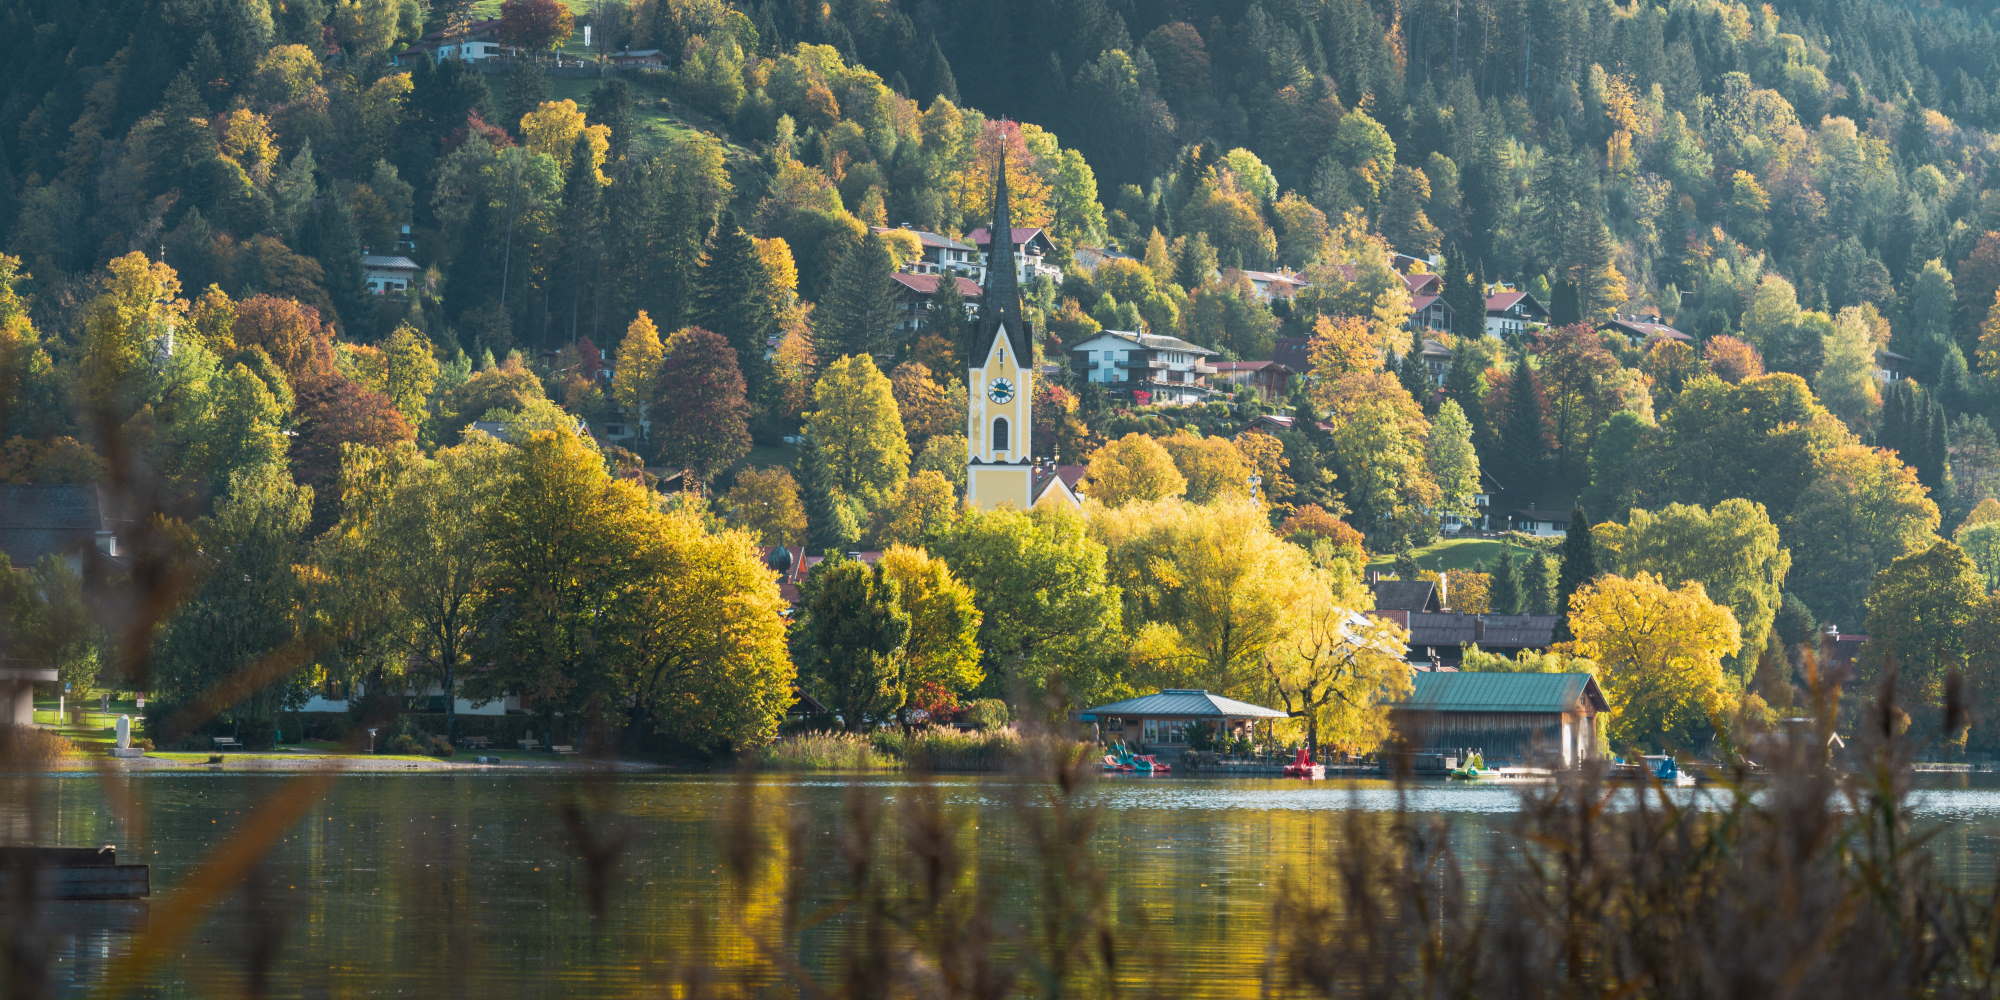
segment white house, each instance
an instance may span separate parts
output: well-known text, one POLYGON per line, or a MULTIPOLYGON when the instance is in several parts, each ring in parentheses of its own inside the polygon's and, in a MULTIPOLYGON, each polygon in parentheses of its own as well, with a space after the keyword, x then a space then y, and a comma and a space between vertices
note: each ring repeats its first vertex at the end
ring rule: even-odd
POLYGON ((873 227, 875 233, 908 232, 917 237, 921 248, 920 257, 903 268, 904 272, 935 275, 948 273, 983 281, 984 259, 979 248, 971 243, 928 231, 913 229, 906 225, 897 228, 873 227))
POLYGON ((362 254, 362 263, 366 288, 372 294, 378 295, 407 292, 422 272, 422 267, 408 257, 362 254))
POLYGON ((452 59, 468 62, 477 62, 506 54, 500 39, 500 19, 494 18, 470 23, 459 28, 443 30, 427 34, 391 59, 394 65, 407 66, 420 57, 440 61, 452 59))
POLYGON ((1140 405, 1197 403, 1206 399, 1211 392, 1206 378, 1217 371, 1206 359, 1217 353, 1174 337, 1148 333, 1105 330, 1069 348, 1072 370, 1079 378, 1101 386, 1140 405))
POLYGON ((1547 325, 1550 317, 1546 309, 1529 292, 1499 286, 1487 297, 1485 328, 1487 335, 1502 338, 1520 335, 1547 325))

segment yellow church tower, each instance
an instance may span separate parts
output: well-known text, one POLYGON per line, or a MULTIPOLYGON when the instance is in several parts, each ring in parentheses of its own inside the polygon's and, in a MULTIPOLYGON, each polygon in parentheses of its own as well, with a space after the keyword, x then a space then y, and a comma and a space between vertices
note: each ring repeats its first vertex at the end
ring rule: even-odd
POLYGON ((1025 511, 1033 506, 1038 472, 1032 453, 1032 405, 1034 364, 1031 334, 1022 313, 1009 207, 1004 146, 996 172, 994 205, 981 310, 968 357, 968 453, 967 502, 983 511, 1009 505, 1025 511))

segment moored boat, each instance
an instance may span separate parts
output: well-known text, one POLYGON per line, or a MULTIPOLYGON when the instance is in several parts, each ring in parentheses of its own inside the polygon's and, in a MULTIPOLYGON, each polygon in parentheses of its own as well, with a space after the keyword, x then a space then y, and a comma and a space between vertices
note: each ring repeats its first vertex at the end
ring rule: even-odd
POLYGON ((1325 778, 1325 766, 1312 760, 1309 749, 1300 746, 1293 761, 1285 765, 1283 772, 1285 776, 1302 778, 1310 780, 1325 778))

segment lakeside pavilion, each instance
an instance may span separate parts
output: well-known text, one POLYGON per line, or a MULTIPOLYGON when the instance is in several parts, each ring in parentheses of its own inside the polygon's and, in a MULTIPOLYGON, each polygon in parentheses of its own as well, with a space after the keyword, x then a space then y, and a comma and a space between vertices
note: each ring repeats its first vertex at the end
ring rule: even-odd
POLYGON ((1216 724, 1223 739, 1252 738, 1258 721, 1283 719, 1288 713, 1193 689, 1169 689, 1092 708, 1078 714, 1077 721, 1094 724, 1099 742, 1117 740, 1153 753, 1188 750, 1188 734, 1196 723, 1216 724))

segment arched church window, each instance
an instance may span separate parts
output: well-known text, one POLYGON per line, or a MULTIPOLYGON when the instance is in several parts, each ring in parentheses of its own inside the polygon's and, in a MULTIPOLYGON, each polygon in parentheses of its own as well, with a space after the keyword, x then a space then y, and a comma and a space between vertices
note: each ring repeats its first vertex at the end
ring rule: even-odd
POLYGON ((1007 419, 1003 417, 994 419, 991 448, 996 451, 1002 451, 1009 450, 1009 431, 1007 419))

